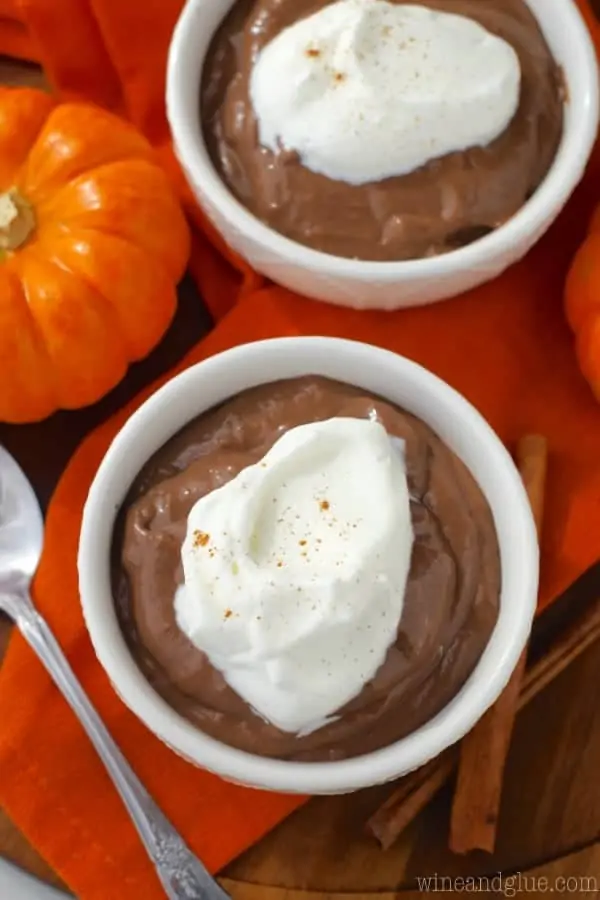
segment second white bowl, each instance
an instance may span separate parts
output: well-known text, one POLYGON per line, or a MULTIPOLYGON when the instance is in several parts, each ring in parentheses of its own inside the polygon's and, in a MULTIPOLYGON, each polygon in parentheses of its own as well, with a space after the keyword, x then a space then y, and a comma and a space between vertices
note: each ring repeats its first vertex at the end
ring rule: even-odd
POLYGON ((461 738, 494 702, 509 679, 528 637, 535 608, 538 582, 538 554, 536 534, 528 499, 511 457, 487 423, 467 401, 441 380, 411 361, 367 344, 316 337, 275 339, 241 346, 206 360, 177 376, 142 405, 116 437, 97 472, 84 511, 78 560, 81 601, 89 633, 100 662, 121 698, 155 735, 190 761, 235 782, 284 792, 322 794, 352 791, 398 777, 421 765, 461 738), (243 390, 261 383, 314 373, 356 385, 408 410, 426 422, 465 463, 479 484, 491 507, 499 542, 502 580, 499 618, 489 642, 473 674, 455 698, 439 714, 412 734, 378 751, 342 761, 309 763, 268 759, 243 752, 210 738, 173 710, 150 686, 132 658, 120 629, 111 588, 110 559, 115 519, 133 480, 150 457, 190 420, 243 390))
POLYGON ((307 248, 275 232, 252 215, 232 195, 215 170, 205 147, 199 120, 199 89, 205 56, 214 32, 234 0, 188 0, 172 37, 167 72, 167 111, 177 155, 195 196, 227 243, 256 270, 299 294, 349 307, 391 309, 426 304, 456 295, 494 278, 526 254, 554 221, 581 178, 595 140, 598 124, 598 67, 592 41, 574 0, 527 0, 564 75, 568 99, 565 108, 565 131, 557 157, 542 186, 514 217, 486 237, 455 251, 437 257, 401 262, 370 262, 336 257, 307 248))

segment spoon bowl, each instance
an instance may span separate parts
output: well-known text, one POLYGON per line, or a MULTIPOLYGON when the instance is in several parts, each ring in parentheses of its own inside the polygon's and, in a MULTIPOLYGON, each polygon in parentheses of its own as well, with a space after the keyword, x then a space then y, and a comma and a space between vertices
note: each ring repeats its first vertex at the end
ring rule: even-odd
POLYGON ((39 563, 43 545, 43 520, 41 510, 32 486, 17 463, 4 448, 0 445, 0 591, 17 592, 28 588, 39 563))

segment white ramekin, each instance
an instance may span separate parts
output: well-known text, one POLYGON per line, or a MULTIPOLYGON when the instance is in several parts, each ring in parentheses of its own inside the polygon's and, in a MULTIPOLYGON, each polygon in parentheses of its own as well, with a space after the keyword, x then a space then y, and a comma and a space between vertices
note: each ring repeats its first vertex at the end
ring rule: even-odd
POLYGON ((204 143, 199 122, 199 83, 206 52, 216 27, 232 4, 232 0, 188 0, 172 37, 167 74, 167 111, 177 155, 195 196, 227 243, 256 270, 286 287, 310 297, 350 307, 391 309, 424 304, 445 299, 492 279, 523 257, 554 221, 581 178, 598 130, 598 67, 592 42, 574 0, 526 0, 542 26, 551 48, 564 73, 568 97, 565 109, 565 128, 563 142, 547 178, 528 203, 510 221, 482 239, 446 255, 407 262, 367 262, 336 257, 307 248, 284 237, 267 227, 237 202, 214 170, 204 143))
POLYGON ((183 372, 154 394, 128 421, 110 447, 95 477, 84 511, 78 560, 81 601, 89 633, 99 660, 122 700, 160 739, 191 762, 242 784, 287 792, 322 794, 347 792, 395 778, 425 763, 464 735, 501 693, 526 643, 535 607, 538 581, 538 549, 534 523, 522 482, 507 450, 477 411, 449 386, 413 362, 371 345, 320 337, 280 338, 244 345, 211 358, 183 372), (119 628, 111 592, 110 553, 115 517, 135 476, 150 456, 191 419, 244 389, 261 383, 307 374, 319 374, 360 386, 409 410, 429 424, 469 467, 490 503, 500 544, 502 583, 500 614, 490 641, 474 673, 454 700, 438 715, 414 733, 384 749, 341 762, 307 763, 272 760, 241 752, 208 737, 175 712, 154 692, 132 659, 119 628))

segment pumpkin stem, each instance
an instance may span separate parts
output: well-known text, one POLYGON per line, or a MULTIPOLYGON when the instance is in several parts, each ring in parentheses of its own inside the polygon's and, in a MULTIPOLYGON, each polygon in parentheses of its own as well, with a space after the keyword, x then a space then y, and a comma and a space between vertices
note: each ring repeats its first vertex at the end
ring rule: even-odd
POLYGON ((6 192, 0 194, 0 251, 14 251, 26 242, 35 228, 35 215, 32 206, 20 195, 16 189, 12 188, 6 192))

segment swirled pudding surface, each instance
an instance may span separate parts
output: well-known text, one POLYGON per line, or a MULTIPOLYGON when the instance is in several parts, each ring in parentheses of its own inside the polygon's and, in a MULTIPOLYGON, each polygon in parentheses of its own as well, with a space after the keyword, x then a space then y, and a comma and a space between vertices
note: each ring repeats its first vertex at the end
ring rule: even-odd
MULTIPOLYGON (((119 517, 113 545, 113 588, 121 625, 136 662, 153 687, 166 701, 203 731, 226 743, 250 752, 284 759, 329 760, 355 756, 389 744, 420 726, 444 707, 461 688, 487 644, 498 615, 500 587, 499 550, 491 513, 483 494, 466 468, 427 425, 412 415, 361 389, 313 375, 254 387, 192 421, 160 449, 136 477, 119 517), (337 417, 376 418, 389 434, 403 439, 414 537, 410 570, 397 636, 375 677, 324 726, 303 737, 280 730, 256 714, 177 626, 174 605, 175 592, 183 580, 181 552, 191 508, 199 498, 228 482, 246 467, 260 460, 284 432, 304 423, 323 421, 337 417)), ((325 512, 335 517, 335 507, 325 512)))

